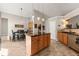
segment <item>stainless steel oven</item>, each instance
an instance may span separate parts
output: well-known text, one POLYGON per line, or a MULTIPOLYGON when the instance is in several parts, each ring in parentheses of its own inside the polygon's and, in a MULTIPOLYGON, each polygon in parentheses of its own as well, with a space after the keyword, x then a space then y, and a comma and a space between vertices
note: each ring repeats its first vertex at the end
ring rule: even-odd
POLYGON ((69 34, 68 45, 69 47, 77 51, 78 53, 79 51, 79 36, 78 36, 74 34, 69 34))

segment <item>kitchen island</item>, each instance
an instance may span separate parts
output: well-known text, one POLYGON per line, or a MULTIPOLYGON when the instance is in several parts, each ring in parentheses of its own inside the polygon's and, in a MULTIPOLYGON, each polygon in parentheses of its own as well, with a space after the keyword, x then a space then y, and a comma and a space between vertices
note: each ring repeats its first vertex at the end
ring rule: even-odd
POLYGON ((46 34, 43 34, 39 35, 41 34, 36 35, 30 34, 26 34, 26 55, 29 56, 34 55, 40 51, 48 47, 49 47, 50 43, 50 34, 48 33, 44 33, 46 34))

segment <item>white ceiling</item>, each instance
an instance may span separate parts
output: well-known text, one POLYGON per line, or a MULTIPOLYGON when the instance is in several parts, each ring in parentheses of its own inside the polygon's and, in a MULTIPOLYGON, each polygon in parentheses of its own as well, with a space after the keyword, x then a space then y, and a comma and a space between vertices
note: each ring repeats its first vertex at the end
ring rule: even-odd
POLYGON ((22 15, 26 17, 28 17, 32 16, 32 10, 35 9, 40 11, 41 12, 42 12, 50 17, 55 16, 62 16, 77 8, 79 8, 79 4, 75 3, 68 3, 70 4, 66 3, 34 3, 36 4, 32 3, 34 4, 30 3, 0 3, 0 11, 12 14, 21 16, 22 15), (21 13, 20 7, 21 8, 23 8, 23 12, 21 13))

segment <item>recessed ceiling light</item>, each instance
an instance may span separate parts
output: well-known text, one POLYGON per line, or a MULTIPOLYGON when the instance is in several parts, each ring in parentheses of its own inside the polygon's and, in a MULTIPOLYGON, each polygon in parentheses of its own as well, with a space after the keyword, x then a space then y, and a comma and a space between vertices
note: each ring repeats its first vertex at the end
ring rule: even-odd
POLYGON ((45 21, 44 17, 43 19, 42 17, 42 21, 45 21))

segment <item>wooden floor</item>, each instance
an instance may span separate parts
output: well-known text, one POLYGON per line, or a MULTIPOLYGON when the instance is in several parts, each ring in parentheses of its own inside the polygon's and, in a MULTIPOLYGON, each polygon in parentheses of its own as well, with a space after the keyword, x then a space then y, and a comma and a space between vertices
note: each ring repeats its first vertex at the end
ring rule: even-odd
MULTIPOLYGON (((73 50, 65 46, 59 42, 58 42, 51 40, 51 44, 50 44, 49 48, 47 48, 43 50, 34 56, 77 56, 79 54, 77 53, 73 50)), ((8 56, 25 56, 26 54, 26 52, 25 41, 17 41, 13 42, 8 40, 9 41, 2 41, 2 48, 7 48, 8 50, 8 56)))

